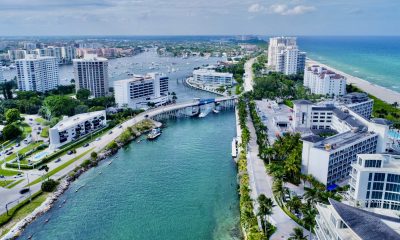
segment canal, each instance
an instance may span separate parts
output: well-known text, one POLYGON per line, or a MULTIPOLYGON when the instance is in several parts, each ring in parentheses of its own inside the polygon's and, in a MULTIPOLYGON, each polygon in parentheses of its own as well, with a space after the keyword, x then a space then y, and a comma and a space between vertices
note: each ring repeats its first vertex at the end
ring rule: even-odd
POLYGON ((29 235, 34 239, 159 239, 181 240, 186 239, 240 239, 238 200, 236 176, 236 166, 230 156, 231 141, 235 134, 235 119, 233 110, 216 114, 210 114, 205 118, 189 118, 166 121, 167 127, 156 141, 150 142, 144 140, 139 143, 133 142, 110 159, 103 161, 99 167, 90 170, 75 181, 50 211, 40 217, 27 228, 20 239, 27 239, 29 235))

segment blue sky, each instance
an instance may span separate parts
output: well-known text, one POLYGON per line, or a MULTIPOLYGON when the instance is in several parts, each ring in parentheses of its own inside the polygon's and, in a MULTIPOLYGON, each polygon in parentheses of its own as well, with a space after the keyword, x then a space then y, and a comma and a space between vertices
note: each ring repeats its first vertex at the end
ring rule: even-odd
POLYGON ((262 1, 252 0, 0 0, 0 35, 201 35, 208 34, 212 35, 235 34, 289 35, 400 35, 400 0, 282 0, 274 1, 266 0, 262 1))

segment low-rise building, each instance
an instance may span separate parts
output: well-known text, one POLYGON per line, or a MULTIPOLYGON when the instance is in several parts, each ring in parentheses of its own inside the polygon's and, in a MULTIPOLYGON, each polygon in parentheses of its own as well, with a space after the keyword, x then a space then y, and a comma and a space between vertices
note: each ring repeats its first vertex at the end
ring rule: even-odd
POLYGON ((368 208, 390 209, 400 213, 400 155, 378 154, 359 154, 357 157, 357 161, 352 164, 351 177, 349 182, 350 188, 348 192, 349 200, 353 206, 358 206, 368 208))
POLYGON ((193 81, 200 84, 210 85, 217 86, 229 86, 233 85, 233 74, 231 73, 217 72, 215 70, 202 68, 203 69, 194 70, 193 73, 193 81))
POLYGON ((149 104, 153 104, 157 106, 167 103, 169 99, 168 94, 168 84, 169 78, 165 76, 162 76, 158 73, 151 73, 144 75, 136 75, 129 79, 114 81, 114 88, 115 100, 119 108, 128 107, 133 109, 148 108, 149 104))
POLYGON ((343 76, 318 65, 312 65, 314 66, 307 67, 304 72, 304 79, 303 86, 310 88, 311 93, 316 94, 335 96, 343 96, 346 92, 346 78, 343 76))
POLYGON ((49 130, 50 148, 54 149, 59 147, 72 141, 74 141, 95 131, 106 126, 106 110, 99 111, 79 114, 70 117, 66 117, 49 130))
POLYGON ((330 205, 317 204, 318 215, 316 217, 316 222, 315 233, 318 240, 369 240, 386 239, 391 240, 400 239, 400 219, 397 217, 393 217, 379 214, 359 209, 331 199, 329 199, 330 205))

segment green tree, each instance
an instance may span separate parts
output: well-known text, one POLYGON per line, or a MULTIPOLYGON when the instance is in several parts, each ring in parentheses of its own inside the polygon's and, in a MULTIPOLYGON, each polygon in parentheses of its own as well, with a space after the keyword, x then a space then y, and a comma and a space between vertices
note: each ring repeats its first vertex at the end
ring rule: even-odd
POLYGON ((96 160, 98 156, 99 155, 95 152, 92 152, 91 154, 91 158, 92 160, 96 160))
POLYGON ((289 200, 286 204, 286 205, 290 211, 298 212, 300 209, 302 205, 301 199, 297 196, 295 196, 289 200))
POLYGON ((105 107, 101 106, 94 106, 90 108, 89 107, 88 112, 93 112, 98 111, 105 110, 105 107))
POLYGON ((272 190, 274 194, 278 199, 282 199, 284 194, 283 181, 279 179, 278 179, 273 182, 272 190))
POLYGON ((304 234, 303 229, 299 227, 295 227, 294 229, 293 227, 293 232, 291 233, 289 238, 287 239, 292 240, 307 240, 307 236, 304 236, 304 234))
POLYGON ((89 109, 88 106, 84 105, 79 105, 77 106, 76 106, 74 110, 75 114, 79 114, 88 112, 89 109))
POLYGON ((88 100, 88 99, 91 94, 90 90, 86 89, 79 89, 76 94, 76 98, 81 101, 85 101, 88 100))
POLYGON ((43 182, 41 186, 41 190, 45 192, 53 192, 58 184, 58 182, 52 179, 48 179, 48 180, 43 182))
POLYGON ((8 109, 5 114, 6 120, 8 125, 9 124, 10 124, 20 120, 21 119, 20 112, 18 109, 12 108, 13 109, 8 109))
POLYGON ((11 140, 16 138, 22 135, 22 131, 14 122, 13 124, 9 124, 5 126, 2 133, 5 139, 7 140, 11 140))
POLYGON ((262 220, 264 228, 264 232, 266 236, 268 234, 268 230, 267 227, 269 223, 268 224, 267 217, 271 215, 272 215, 274 206, 273 202, 271 198, 267 198, 264 194, 262 194, 258 196, 257 200, 259 205, 257 214, 262 220))
POLYGON ((77 100, 71 98, 67 96, 54 95, 46 97, 43 103, 43 112, 46 116, 47 118, 54 117, 59 117, 63 115, 67 115, 70 116, 74 115, 74 110, 75 108, 78 104, 77 100))

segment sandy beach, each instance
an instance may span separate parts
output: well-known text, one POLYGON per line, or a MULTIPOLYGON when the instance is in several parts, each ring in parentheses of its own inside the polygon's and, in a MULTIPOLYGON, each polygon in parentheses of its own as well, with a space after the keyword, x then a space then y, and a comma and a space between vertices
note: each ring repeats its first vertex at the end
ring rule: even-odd
POLYGON ((395 102, 396 102, 400 103, 400 93, 386 88, 369 82, 365 80, 348 74, 334 68, 311 59, 307 59, 307 66, 312 65, 319 65, 326 68, 331 70, 346 77, 347 79, 347 84, 352 84, 357 87, 370 94, 386 102, 391 104, 395 102))

